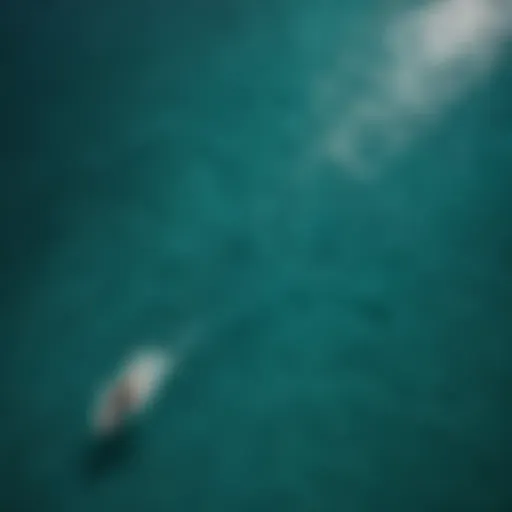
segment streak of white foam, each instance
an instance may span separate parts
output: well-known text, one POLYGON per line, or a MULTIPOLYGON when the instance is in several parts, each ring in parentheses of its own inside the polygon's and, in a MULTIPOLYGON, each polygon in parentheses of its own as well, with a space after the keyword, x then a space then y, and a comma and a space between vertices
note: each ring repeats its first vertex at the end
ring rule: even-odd
POLYGON ((149 349, 145 348, 135 354, 126 369, 125 374, 133 384, 134 389, 137 391, 137 397, 138 409, 145 408, 156 395, 167 377, 173 369, 173 360, 170 355, 166 350, 157 348, 149 349))
MULTIPOLYGON (((370 68, 368 88, 350 99, 350 104, 343 106, 325 134, 321 145, 330 158, 350 171, 373 171, 389 157, 404 149, 421 134, 422 129, 441 117, 449 106, 458 100, 491 70, 504 40, 510 34, 511 4, 501 0, 437 0, 405 13, 401 13, 382 29, 382 55, 371 56, 381 63, 370 68)), ((330 80, 342 85, 343 70, 334 73, 330 80)))

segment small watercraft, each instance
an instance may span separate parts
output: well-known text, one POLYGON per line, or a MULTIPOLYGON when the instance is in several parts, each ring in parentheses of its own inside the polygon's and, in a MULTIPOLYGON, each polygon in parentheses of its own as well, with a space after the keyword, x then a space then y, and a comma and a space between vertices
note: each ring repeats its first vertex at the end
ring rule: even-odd
POLYGON ((102 436, 111 435, 122 429, 129 419, 141 413, 153 402, 161 388, 176 366, 175 361, 169 351, 158 348, 144 348, 136 351, 129 357, 119 373, 99 394, 97 402, 93 408, 91 420, 93 433, 102 436))

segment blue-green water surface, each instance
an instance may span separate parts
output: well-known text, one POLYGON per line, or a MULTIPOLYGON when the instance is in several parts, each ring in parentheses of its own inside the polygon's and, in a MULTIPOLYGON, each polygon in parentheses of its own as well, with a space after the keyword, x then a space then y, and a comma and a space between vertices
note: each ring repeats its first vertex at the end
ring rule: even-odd
MULTIPOLYGON (((0 385, 0 511, 5 512, 173 511, 188 512, 381 512, 506 511, 511 504, 511 456, 506 419, 511 388, 512 278, 510 65, 502 61, 432 127, 416 132, 414 142, 397 157, 373 162, 378 172, 362 178, 321 153, 324 118, 333 112, 315 96, 318 84, 338 59, 365 58, 368 67, 377 66, 376 31, 388 14, 405 7, 406 2, 262 1, 83 1, 4 1, 0 10, 3 126, 0 189, 0 385), (200 326, 201 337, 152 412, 109 444, 94 443, 87 421, 94 394, 131 348, 155 341, 173 345, 189 326, 200 326)), ((340 76, 346 106, 360 87, 340 76)))

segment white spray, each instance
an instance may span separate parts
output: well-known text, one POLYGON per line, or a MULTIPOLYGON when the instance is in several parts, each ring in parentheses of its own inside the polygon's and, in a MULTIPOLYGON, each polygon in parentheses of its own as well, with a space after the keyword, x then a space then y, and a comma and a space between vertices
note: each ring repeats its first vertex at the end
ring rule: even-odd
POLYGON ((101 389, 93 406, 90 420, 93 433, 102 436, 114 434, 121 429, 132 418, 147 410, 149 406, 153 404, 166 384, 175 374, 182 362, 202 338, 197 328, 192 328, 173 345, 145 345, 133 350, 122 364, 120 369, 115 377, 107 382, 101 389))

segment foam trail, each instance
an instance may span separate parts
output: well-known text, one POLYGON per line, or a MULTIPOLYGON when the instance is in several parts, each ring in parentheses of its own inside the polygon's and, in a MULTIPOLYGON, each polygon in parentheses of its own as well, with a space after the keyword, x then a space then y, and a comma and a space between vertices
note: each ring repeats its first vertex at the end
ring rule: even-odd
MULTIPOLYGON (((510 36, 512 4, 499 0, 434 0, 399 15, 383 26, 380 63, 373 66, 369 64, 380 56, 376 53, 367 64, 369 77, 366 89, 350 99, 350 103, 331 124, 324 136, 324 150, 331 159, 353 172, 372 170, 390 157, 403 150, 426 128, 439 119, 454 104, 490 73, 499 56, 504 41, 510 36)), ((337 71, 334 75, 335 84, 342 79, 337 71)))

